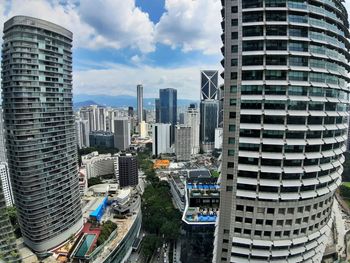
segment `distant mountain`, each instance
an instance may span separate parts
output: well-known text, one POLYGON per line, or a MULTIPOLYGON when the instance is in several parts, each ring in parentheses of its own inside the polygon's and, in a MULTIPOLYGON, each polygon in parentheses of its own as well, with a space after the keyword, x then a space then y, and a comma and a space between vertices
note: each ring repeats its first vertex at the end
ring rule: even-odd
POLYGON ((92 100, 85 100, 87 101, 74 102, 74 103, 73 107, 76 108, 80 108, 85 106, 94 105, 99 105, 99 104, 92 100))
MULTIPOLYGON (((117 96, 97 95, 78 94, 74 96, 74 108, 77 108, 94 104, 97 105, 115 107, 126 107, 131 106, 135 108, 137 107, 136 97, 124 95, 117 96)), ((178 99, 178 107, 187 107, 191 103, 198 103, 198 101, 192 100, 182 99, 178 99)), ((154 104, 155 98, 144 98, 144 108, 153 108, 154 104)))

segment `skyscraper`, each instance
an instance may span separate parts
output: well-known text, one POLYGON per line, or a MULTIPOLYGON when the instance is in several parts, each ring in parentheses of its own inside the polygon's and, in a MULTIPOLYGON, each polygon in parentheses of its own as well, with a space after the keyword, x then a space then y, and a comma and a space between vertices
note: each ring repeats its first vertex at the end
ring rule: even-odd
POLYGON ((175 127, 176 123, 177 125, 177 90, 172 88, 169 88, 165 89, 161 89, 159 90, 160 110, 160 123, 167 123, 171 124, 171 143, 174 143, 175 135, 174 136, 175 127))
POLYGON ((217 98, 218 88, 218 71, 216 70, 204 70, 200 72, 201 76, 201 100, 211 99, 219 99, 217 98))
POLYGON ((78 180, 77 159, 77 151, 75 133, 75 123, 72 106, 72 33, 58 25, 39 19, 23 16, 16 16, 4 23, 4 30, 2 56, 2 95, 6 136, 7 155, 15 202, 18 212, 18 217, 24 241, 32 250, 43 253, 65 241, 82 228, 82 215, 78 180))
POLYGON ((130 128, 130 124, 128 120, 129 119, 119 119, 114 121, 115 130, 114 135, 114 144, 117 149, 121 150, 125 150, 129 148, 130 144, 130 134, 131 136, 130 128))
POLYGON ((191 158, 191 151, 192 147, 191 138, 191 127, 183 125, 177 125, 175 131, 175 152, 177 161, 189 161, 191 158))
POLYGON ((219 108, 219 100, 208 99, 206 100, 202 100, 200 103, 200 140, 202 149, 204 152, 208 152, 214 149, 215 135, 215 130, 218 126, 219 108))
POLYGON ((200 147, 199 143, 200 139, 200 118, 198 109, 196 105, 195 104, 191 104, 188 108, 185 117, 185 124, 190 127, 191 127, 191 153, 192 155, 197 154, 199 153, 200 147))
POLYGON ((6 206, 8 206, 9 207, 14 205, 14 199, 13 194, 10 177, 8 168, 8 164, 5 162, 1 162, 0 165, 0 179, 2 186, 2 192, 4 196, 6 204, 6 206))
POLYGON ((160 100, 161 99, 157 98, 155 100, 155 121, 156 123, 160 123, 160 100))
POLYGON ((4 262, 17 263, 22 262, 18 253, 16 245, 16 241, 12 226, 9 219, 6 209, 6 203, 2 190, 1 179, 0 181, 0 262, 4 262))
POLYGON ((140 83, 138 86, 137 84, 137 113, 138 123, 142 122, 144 120, 143 117, 143 87, 140 83))
POLYGON ((153 143, 152 144, 152 153, 157 156, 162 153, 171 153, 171 139, 170 141, 171 133, 171 124, 168 124, 158 123, 153 125, 152 133, 153 137, 152 138, 153 143))
POLYGON ((202 70, 201 73, 201 91, 200 114, 200 139, 201 147, 204 152, 208 152, 214 149, 215 134, 215 130, 218 126, 219 120, 220 103, 218 99, 218 95, 219 91, 218 86, 218 70, 202 70))
POLYGON ((138 165, 136 157, 131 155, 132 154, 128 154, 124 156, 120 156, 118 159, 119 167, 119 183, 120 187, 134 186, 138 185, 138 165))
POLYGON ((90 130, 89 128, 89 124, 88 120, 84 120, 80 119, 75 121, 76 127, 76 131, 77 135, 76 136, 79 149, 88 147, 90 146, 89 137, 90 130))
POLYGON ((333 0, 320 3, 316 1, 277 1, 259 0, 239 1, 224 0, 222 12, 224 33, 222 37, 224 44, 222 51, 224 55, 224 114, 220 214, 215 239, 214 262, 320 262, 326 245, 333 219, 332 210, 335 191, 341 180, 346 144, 348 105, 349 37, 347 13, 341 1, 333 0))

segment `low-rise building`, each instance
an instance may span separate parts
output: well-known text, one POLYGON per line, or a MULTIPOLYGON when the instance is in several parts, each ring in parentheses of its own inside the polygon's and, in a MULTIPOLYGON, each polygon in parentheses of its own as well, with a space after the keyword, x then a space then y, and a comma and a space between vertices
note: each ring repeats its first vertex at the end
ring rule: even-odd
POLYGON ((118 173, 118 156, 109 154, 100 154, 96 151, 89 154, 85 155, 82 156, 82 166, 84 166, 86 170, 86 174, 88 179, 94 177, 107 176, 111 176, 116 179, 117 179, 118 173))

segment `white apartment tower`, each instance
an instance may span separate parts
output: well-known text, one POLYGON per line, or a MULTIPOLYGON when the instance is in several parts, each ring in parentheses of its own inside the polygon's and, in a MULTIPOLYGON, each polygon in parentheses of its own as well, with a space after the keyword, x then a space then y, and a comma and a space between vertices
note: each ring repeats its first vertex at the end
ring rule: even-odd
POLYGON ((183 125, 177 125, 175 129, 175 152, 177 161, 189 161, 191 158, 192 143, 191 140, 191 127, 183 125))
POLYGON ((190 107, 189 106, 185 115, 185 125, 191 127, 191 154, 194 155, 199 153, 200 147, 200 120, 199 111, 195 104, 191 104, 190 107))
POLYGON ((294 0, 285 1, 267 0, 222 0, 223 56, 224 76, 224 102, 220 213, 215 238, 214 263, 238 262, 321 262, 333 221, 332 208, 336 189, 340 185, 347 139, 349 90, 349 33, 348 15, 342 1, 294 0))
POLYGON ((152 131, 153 137, 152 136, 153 141, 152 148, 152 154, 157 156, 162 153, 170 153, 172 152, 171 145, 171 124, 157 123, 153 125, 152 131))

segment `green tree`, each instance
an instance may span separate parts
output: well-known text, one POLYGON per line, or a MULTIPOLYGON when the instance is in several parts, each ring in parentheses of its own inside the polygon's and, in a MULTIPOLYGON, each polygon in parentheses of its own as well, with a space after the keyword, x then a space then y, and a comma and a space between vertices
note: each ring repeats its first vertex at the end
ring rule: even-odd
POLYGON ((88 187, 90 187, 94 185, 101 184, 102 182, 100 178, 98 177, 91 177, 93 178, 89 178, 88 181, 88 187))
POLYGON ((146 235, 143 239, 142 243, 142 247, 141 250, 143 255, 147 258, 151 257, 156 249, 161 245, 161 240, 158 236, 154 235, 146 235))
POLYGON ((101 232, 98 238, 97 242, 97 246, 98 246, 104 243, 109 237, 114 230, 117 229, 117 224, 109 220, 105 222, 104 222, 101 228, 101 232))

